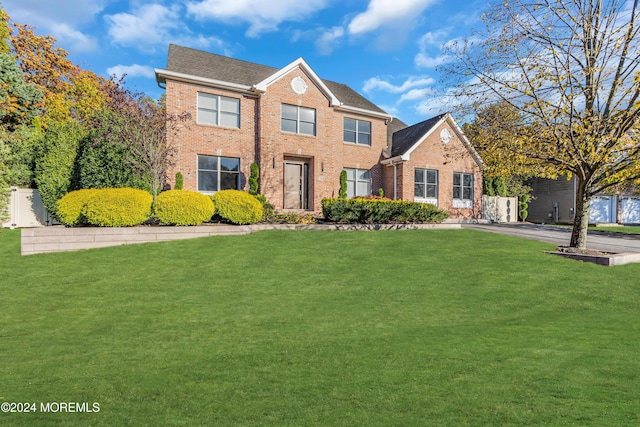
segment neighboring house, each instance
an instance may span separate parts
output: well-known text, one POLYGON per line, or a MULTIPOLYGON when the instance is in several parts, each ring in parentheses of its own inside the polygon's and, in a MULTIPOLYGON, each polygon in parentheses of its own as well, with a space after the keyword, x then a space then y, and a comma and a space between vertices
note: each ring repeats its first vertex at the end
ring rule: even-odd
POLYGON ((177 150, 175 168, 169 172, 170 185, 177 171, 184 176, 184 188, 210 194, 223 189, 246 189, 251 163, 256 162, 260 169, 260 191, 279 210, 320 211, 323 197, 338 197, 340 172, 346 170, 348 197, 378 194, 380 187, 389 198, 431 202, 451 212, 453 218, 481 218, 481 161, 449 114, 442 115, 410 127, 393 117, 346 85, 321 79, 302 58, 279 69, 170 44, 166 69, 155 69, 157 82, 166 88, 166 104, 168 114, 191 112, 192 122, 169 140, 177 150))
MULTIPOLYGON (((573 222, 575 215, 575 205, 576 181, 575 177, 568 179, 562 177, 556 180, 537 178, 531 180, 529 184, 532 188, 532 195, 534 199, 530 202, 528 210, 529 214, 527 220, 532 222, 549 223, 568 223, 573 222)), ((605 195, 595 195, 591 201, 589 223, 612 223, 635 224, 640 223, 640 197, 629 194, 605 195)))

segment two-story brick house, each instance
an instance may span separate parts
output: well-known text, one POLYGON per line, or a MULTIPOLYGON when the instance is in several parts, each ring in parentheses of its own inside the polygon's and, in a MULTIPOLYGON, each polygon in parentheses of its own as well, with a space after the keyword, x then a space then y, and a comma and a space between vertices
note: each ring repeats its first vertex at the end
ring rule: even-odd
POLYGON ((277 209, 320 211, 323 197, 338 197, 340 172, 346 169, 348 196, 376 194, 381 187, 387 197, 433 202, 460 218, 479 218, 481 194, 481 162, 450 116, 445 115, 408 127, 345 85, 321 79, 302 58, 278 69, 170 44, 166 69, 156 69, 157 82, 166 88, 167 113, 172 114, 190 112, 193 121, 169 142, 177 149, 176 165, 169 173, 170 182, 178 171, 184 175, 184 188, 210 194, 226 188, 246 189, 251 163, 256 162, 260 167, 260 190, 277 209), (447 155, 447 147, 463 147, 462 155, 447 155), (442 137, 445 127, 450 135, 445 145, 442 137))

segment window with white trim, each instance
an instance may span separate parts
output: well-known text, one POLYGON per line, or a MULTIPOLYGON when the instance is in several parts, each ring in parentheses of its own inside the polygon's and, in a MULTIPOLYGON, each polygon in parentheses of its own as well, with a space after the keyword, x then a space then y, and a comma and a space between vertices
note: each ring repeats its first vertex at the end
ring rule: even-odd
POLYGON ((316 134, 316 110, 314 109, 291 105, 286 104, 282 104, 281 109, 281 129, 283 132, 287 132, 315 136, 316 134))
POLYGON ((240 128, 240 99, 200 92, 197 93, 197 123, 200 124, 212 125, 224 127, 240 128))
POLYGON ((198 155, 197 164, 198 162, 198 183, 197 185, 198 191, 206 193, 213 193, 220 190, 231 189, 240 189, 240 159, 236 158, 202 155, 198 155))
POLYGON ((438 171, 429 169, 420 168, 416 168, 414 175, 414 198, 423 199, 438 199, 438 171))
POLYGON ((347 173, 347 197, 350 198, 358 196, 367 196, 371 194, 371 175, 369 170, 350 168, 343 168, 347 173))
POLYGON ((472 207, 473 193, 473 174, 455 172, 453 176, 453 195, 454 207, 472 207))
POLYGON ((344 127, 343 138, 344 142, 354 144, 371 146, 371 122, 353 119, 344 117, 344 127))

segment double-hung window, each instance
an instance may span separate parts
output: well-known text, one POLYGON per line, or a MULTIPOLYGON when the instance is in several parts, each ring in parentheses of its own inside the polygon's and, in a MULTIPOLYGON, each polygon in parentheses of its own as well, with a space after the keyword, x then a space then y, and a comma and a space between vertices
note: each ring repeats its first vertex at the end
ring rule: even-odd
POLYGON ((291 105, 286 104, 282 104, 281 113, 281 129, 283 132, 287 132, 315 136, 316 134, 316 110, 314 109, 291 105))
POLYGON ((437 204, 438 194, 438 171, 429 169, 416 168, 414 176, 414 198, 437 204))
POLYGON ((343 138, 344 142, 362 145, 371 146, 371 122, 353 119, 344 117, 344 129, 343 138))
POLYGON ((197 113, 197 123, 202 124, 236 128, 240 128, 240 99, 200 92, 197 93, 197 102, 198 106, 197 113))
POLYGON ((371 178, 370 171, 368 170, 349 168, 345 168, 347 175, 347 197, 350 198, 358 196, 367 196, 371 194, 371 178))
POLYGON ((453 176, 453 207, 460 208, 468 208, 472 207, 473 202, 473 175, 465 173, 455 172, 453 176))
POLYGON ((234 158, 216 156, 198 155, 198 191, 207 193, 211 193, 227 189, 240 189, 240 159, 234 158))

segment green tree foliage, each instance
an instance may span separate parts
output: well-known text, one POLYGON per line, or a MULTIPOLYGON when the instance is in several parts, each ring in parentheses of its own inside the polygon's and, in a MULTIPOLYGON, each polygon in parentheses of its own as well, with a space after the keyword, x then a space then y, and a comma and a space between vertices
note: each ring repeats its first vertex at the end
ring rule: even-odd
POLYGON ((517 139, 496 138, 502 154, 512 150, 513 156, 529 168, 547 168, 553 175, 571 175, 576 177, 576 209, 570 246, 580 248, 586 247, 590 200, 595 195, 623 182, 640 178, 640 140, 636 135, 640 111, 640 41, 638 0, 627 1, 576 0, 539 2, 534 0, 516 0, 496 3, 485 15, 486 31, 464 42, 450 44, 447 54, 453 59, 440 69, 453 85, 452 95, 470 107, 498 102, 508 105, 526 123, 517 139))
POLYGON ((11 131, 23 124, 29 124, 37 116, 41 113, 43 94, 33 83, 27 83, 20 69, 17 65, 14 58, 7 54, 0 53, 0 125, 11 131))
POLYGON ((129 187, 142 189, 150 191, 151 187, 146 182, 137 172, 131 164, 130 153, 125 144, 113 141, 106 137, 109 131, 110 119, 103 117, 118 114, 105 107, 99 114, 94 123, 98 128, 93 129, 81 140, 74 166, 73 189, 90 188, 120 188, 129 187))
POLYGON ((8 156, 10 152, 9 148, 1 138, 0 140, 0 226, 9 219, 9 212, 8 212, 10 192, 9 184, 8 180, 9 170, 8 166, 5 164, 5 160, 8 156))
POLYGON ((72 189, 72 181, 76 156, 80 142, 85 136, 85 132, 77 122, 69 122, 67 123, 56 123, 51 125, 44 134, 41 149, 36 162, 35 180, 46 209, 55 216, 57 208, 56 203, 59 199, 72 189))

